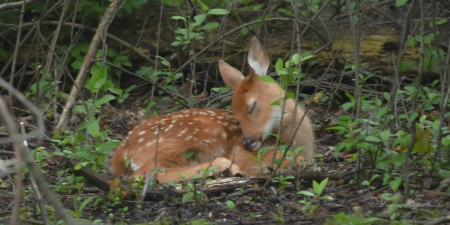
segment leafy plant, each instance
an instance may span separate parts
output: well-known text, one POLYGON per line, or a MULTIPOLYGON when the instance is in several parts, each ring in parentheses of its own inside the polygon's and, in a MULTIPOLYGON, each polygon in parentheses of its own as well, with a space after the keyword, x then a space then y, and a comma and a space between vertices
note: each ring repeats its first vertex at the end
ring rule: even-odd
POLYGON ((200 27, 205 21, 208 15, 220 15, 229 14, 229 11, 224 9, 209 9, 209 7, 200 0, 197 2, 199 2, 204 12, 200 14, 197 14, 194 18, 178 16, 172 16, 172 19, 185 21, 184 22, 187 24, 188 28, 179 28, 174 32, 178 34, 175 42, 172 43, 172 47, 173 46, 183 45, 184 50, 190 43, 191 45, 192 40, 200 40, 205 38, 201 35, 205 34, 200 30, 207 30, 214 29, 219 27, 219 23, 215 22, 206 23, 206 24, 200 27))

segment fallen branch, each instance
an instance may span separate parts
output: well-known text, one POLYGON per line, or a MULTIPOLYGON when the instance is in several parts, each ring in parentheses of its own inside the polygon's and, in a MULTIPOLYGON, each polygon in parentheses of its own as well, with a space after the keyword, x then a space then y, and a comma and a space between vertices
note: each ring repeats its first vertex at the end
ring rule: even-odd
MULTIPOLYGON (((203 188, 203 192, 209 194, 217 194, 223 192, 234 192, 236 188, 240 188, 257 183, 262 185, 267 179, 263 177, 258 177, 260 178, 226 178, 222 180, 218 180, 217 184, 212 183, 203 188), (231 179, 229 183, 222 182, 227 179, 231 179)), ((78 170, 73 170, 74 174, 78 176, 83 176, 89 183, 106 192, 110 192, 110 187, 111 181, 91 170, 84 167, 78 170)), ((332 180, 341 180, 348 177, 345 171, 339 171, 335 172, 300 172, 298 177, 304 180, 321 180, 327 177, 332 180)), ((159 200, 164 198, 164 196, 169 195, 181 196, 188 191, 184 189, 166 190, 148 190, 145 195, 144 200, 159 200)), ((71 160, 62 162, 62 166, 67 169, 73 169, 77 163, 77 162, 71 160)), ((283 174, 287 176, 292 175, 297 175, 297 172, 283 172, 283 174)), ((127 193, 128 185, 122 185, 122 190, 127 193)), ((141 193, 137 190, 130 192, 134 193, 141 193)))
POLYGON ((0 10, 2 10, 16 8, 22 7, 23 3, 25 2, 27 4, 32 2, 36 0, 24 0, 26 1, 22 1, 11 3, 5 3, 0 5, 0 10))
MULTIPOLYGON (((107 30, 111 22, 114 17, 116 12, 118 11, 122 1, 120 0, 115 0, 110 4, 101 20, 94 36, 90 44, 88 52, 76 78, 75 83, 78 87, 83 87, 89 73, 89 69, 94 61, 94 58, 100 45, 102 42, 102 38, 107 35, 107 30)), ((58 136, 61 132, 61 130, 65 125, 70 112, 76 101, 78 94, 78 90, 74 85, 68 98, 62 114, 54 131, 54 135, 58 136)))

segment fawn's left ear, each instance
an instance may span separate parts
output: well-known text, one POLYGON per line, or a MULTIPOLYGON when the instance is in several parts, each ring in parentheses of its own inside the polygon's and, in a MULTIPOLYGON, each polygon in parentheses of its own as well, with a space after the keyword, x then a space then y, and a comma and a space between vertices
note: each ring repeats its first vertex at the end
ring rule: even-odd
POLYGON ((250 68, 250 75, 263 76, 265 76, 269 67, 270 63, 269 57, 267 52, 265 49, 256 37, 253 37, 250 44, 250 47, 248 55, 248 61, 250 68))
POLYGON ((231 89, 235 90, 237 87, 242 81, 245 78, 243 74, 239 71, 222 60, 220 60, 219 63, 219 67, 221 75, 224 81, 231 89))

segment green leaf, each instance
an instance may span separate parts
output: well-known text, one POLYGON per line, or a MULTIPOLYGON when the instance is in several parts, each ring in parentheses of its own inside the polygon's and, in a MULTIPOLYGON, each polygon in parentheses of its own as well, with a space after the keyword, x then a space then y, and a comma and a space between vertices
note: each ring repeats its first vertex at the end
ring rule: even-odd
POLYGON ((256 78, 268 83, 275 83, 276 85, 276 82, 272 77, 268 76, 259 76, 261 77, 256 77, 256 78))
POLYGON ((351 99, 352 100, 354 100, 354 95, 353 97, 350 93, 346 92, 345 91, 345 95, 351 99))
POLYGON ((382 116, 386 114, 388 110, 388 106, 384 107, 379 111, 379 112, 377 116, 378 121, 382 116))
POLYGON ((390 93, 386 92, 384 94, 385 99, 388 101, 392 98, 391 97, 390 93))
POLYGON ((380 133, 380 137, 384 140, 383 141, 387 142, 390 136, 390 130, 388 129, 380 133))
POLYGON ((448 136, 446 136, 446 137, 442 139, 442 144, 446 147, 448 147, 450 144, 450 137, 448 136))
POLYGON ((182 202, 183 203, 184 203, 192 198, 194 194, 193 192, 187 192, 187 193, 183 195, 182 202))
POLYGON ((188 150, 185 154, 185 158, 188 159, 192 158, 193 159, 195 158, 195 154, 198 153, 194 150, 188 150))
POLYGON ((87 124, 87 128, 86 126, 88 132, 94 137, 99 137, 97 136, 101 135, 99 126, 98 122, 94 120, 90 120, 87 124))
POLYGON ((219 23, 217 22, 211 22, 207 24, 200 28, 206 30, 212 29, 216 29, 215 28, 219 27, 219 23))
POLYGON ((82 112, 86 114, 87 114, 86 109, 87 108, 83 105, 78 105, 74 107, 73 111, 76 112, 82 112))
POLYGON ((209 10, 207 14, 212 15, 221 15, 227 14, 231 13, 227 10, 223 9, 212 9, 210 10, 209 10))
POLYGON ((315 197, 316 195, 314 193, 307 191, 300 191, 296 193, 299 194, 303 194, 303 195, 315 197))
POLYGON ((327 196, 322 196, 321 199, 329 200, 333 200, 334 199, 330 196, 326 195, 327 196))
POLYGON ((113 93, 118 94, 116 95, 122 96, 123 95, 123 91, 121 89, 109 88, 108 90, 113 93))
POLYGON ((314 57, 316 55, 310 55, 312 54, 308 55, 304 55, 304 57, 302 53, 301 62, 302 62, 314 57))
POLYGON ((176 20, 181 19, 185 21, 187 21, 186 18, 179 16, 172 16, 171 18, 176 20))
POLYGON ((227 202, 227 206, 232 210, 236 209, 235 208, 235 206, 234 202, 233 202, 229 200, 227 202))
POLYGON ((377 97, 376 99, 375 97, 375 105, 378 107, 380 107, 382 104, 381 100, 377 97))
POLYGON ((198 25, 199 25, 204 22, 205 18, 206 20, 206 16, 203 12, 202 14, 200 14, 194 17, 194 19, 198 25))
POLYGON ((413 36, 412 35, 408 35, 408 46, 413 47, 415 47, 415 40, 413 36))
POLYGON ((248 27, 243 27, 240 31, 240 35, 243 36, 244 36, 248 35, 249 31, 248 27))
POLYGON ((299 54, 297 53, 293 55, 291 61, 296 65, 298 65, 299 61, 299 54))
POLYGON ((399 7, 404 5, 409 1, 407 0, 396 0, 396 6, 399 7))
POLYGON ((373 136, 367 136, 365 139, 365 141, 374 142, 381 142, 381 139, 378 138, 373 136))
MULTIPOLYGON (((441 21, 436 21, 435 25, 440 25, 448 21, 446 20, 439 20, 441 21)), ((434 27, 434 25, 433 21, 430 21, 429 24, 430 27, 434 27)))
POLYGON ((198 0, 199 4, 200 4, 204 11, 208 11, 209 7, 204 3, 200 0, 198 0))
MULTIPOLYGON (((328 177, 322 181, 319 186, 316 187, 319 189, 314 188, 314 189, 319 197, 325 188, 328 182, 329 177, 328 179, 328 177)), ((314 181, 313 184, 314 186, 314 181)), ((317 182, 316 183, 317 185, 317 182)))
POLYGON ((348 102, 344 104, 343 103, 342 107, 344 111, 346 111, 350 108, 354 106, 354 102, 348 102))
POLYGON ((83 202, 80 206, 79 210, 77 210, 81 213, 83 209, 84 209, 87 204, 95 198, 98 196, 95 195, 91 197, 83 201, 83 202))
POLYGON ((104 68, 98 68, 100 69, 96 70, 92 76, 91 80, 91 84, 93 84, 93 88, 97 89, 101 87, 102 87, 105 82, 107 78, 107 71, 106 67, 102 67, 104 68))
POLYGON ((402 179, 403 178, 399 177, 395 180, 390 181, 390 183, 389 184, 394 192, 397 191, 402 181, 402 179))
POLYGON ((81 164, 77 164, 76 166, 75 164, 74 170, 80 170, 82 168, 81 164))
POLYGON ((97 152, 102 153, 106 153, 110 150, 116 148, 120 145, 121 142, 117 140, 110 140, 112 141, 104 142, 97 148, 97 152))
POLYGON ((400 72, 404 72, 405 71, 412 65, 413 65, 414 62, 412 61, 403 61, 401 65, 401 69, 400 72))
POLYGON ((116 98, 115 96, 111 95, 104 95, 102 98, 98 99, 95 103, 95 107, 97 107, 109 102, 110 101, 116 98))
POLYGON ((280 58, 279 58, 276 63, 275 67, 276 71, 280 76, 281 74, 282 69, 283 71, 283 60, 280 58))

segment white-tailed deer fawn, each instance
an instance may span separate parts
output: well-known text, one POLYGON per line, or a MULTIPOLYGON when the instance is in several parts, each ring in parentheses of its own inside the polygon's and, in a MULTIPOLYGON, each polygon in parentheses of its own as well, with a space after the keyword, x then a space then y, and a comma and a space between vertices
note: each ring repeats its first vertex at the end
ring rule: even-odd
MULTIPOLYGON (((257 150, 274 142, 268 141, 269 133, 280 133, 281 140, 286 144, 290 141, 295 130, 292 129, 293 112, 295 108, 295 101, 289 98, 286 103, 285 112, 281 112, 281 107, 270 104, 283 98, 285 91, 281 89, 279 85, 265 82, 256 78, 266 75, 270 62, 267 52, 258 40, 254 37, 251 42, 248 57, 250 69, 250 75, 245 78, 243 74, 223 61, 220 61, 219 66, 222 77, 227 85, 235 91, 232 104, 234 112, 227 110, 206 110, 196 109, 186 110, 149 119, 132 130, 117 149, 112 161, 111 170, 116 175, 131 174, 143 174, 147 171, 154 171, 155 166, 155 154, 157 150, 157 168, 167 168, 168 172, 159 173, 158 178, 160 182, 180 181, 180 173, 190 178, 197 174, 201 169, 209 166, 216 167, 220 171, 230 168, 231 176, 240 173, 253 176, 260 173, 259 169, 251 168, 259 165, 251 156, 257 156, 257 150), (194 150, 196 157, 186 158, 186 153, 194 150), (279 123, 283 115, 283 124, 279 123)), ((305 117, 295 137, 296 145, 304 147, 299 156, 309 164, 313 163, 314 147, 314 133, 309 119, 305 117)), ((259 163, 270 165, 273 155, 273 150, 268 150, 259 163)), ((298 107, 295 122, 299 124, 304 112, 298 107)), ((290 164, 285 159, 283 164, 290 164)), ((281 157, 278 150, 277 157, 281 157)))

